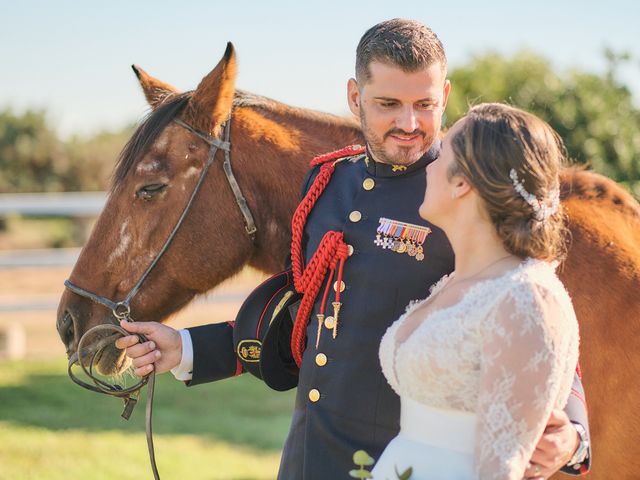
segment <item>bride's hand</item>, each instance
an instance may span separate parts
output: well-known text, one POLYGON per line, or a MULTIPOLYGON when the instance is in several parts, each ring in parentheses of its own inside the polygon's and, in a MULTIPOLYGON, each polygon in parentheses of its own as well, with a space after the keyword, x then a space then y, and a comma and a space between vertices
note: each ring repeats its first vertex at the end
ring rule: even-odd
POLYGON ((540 440, 537 445, 530 461, 529 466, 525 472, 525 478, 529 480, 547 479, 568 463, 579 445, 580 439, 578 433, 566 414, 563 410, 553 410, 546 428, 540 440))

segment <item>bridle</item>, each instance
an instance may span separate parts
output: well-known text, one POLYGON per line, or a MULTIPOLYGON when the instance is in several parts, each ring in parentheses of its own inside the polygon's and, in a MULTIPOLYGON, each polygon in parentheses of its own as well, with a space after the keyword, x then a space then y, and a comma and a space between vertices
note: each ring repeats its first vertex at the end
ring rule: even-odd
MULTIPOLYGON (((89 329, 79 340, 77 351, 69 358, 68 373, 72 381, 81 386, 92 391, 124 399, 125 405, 122 417, 128 420, 137 402, 141 389, 148 384, 146 411, 146 427, 147 441, 151 465, 155 480, 160 479, 156 465, 152 435, 152 408, 155 383, 155 371, 140 379, 135 385, 125 388, 119 385, 112 385, 96 377, 93 372, 93 365, 104 349, 118 338, 131 334, 118 325, 118 320, 131 321, 131 302, 139 292, 144 282, 171 244, 190 210, 219 149, 224 151, 223 171, 233 192, 238 206, 243 216, 247 235, 254 241, 257 230, 254 219, 231 168, 230 157, 231 146, 230 139, 231 118, 223 126, 223 141, 196 129, 176 117, 174 122, 202 139, 210 146, 206 163, 190 197, 179 218, 159 252, 123 300, 116 301, 92 292, 74 284, 68 278, 64 283, 65 287, 75 294, 88 299, 111 310, 115 322, 111 324, 102 324, 89 329), (83 348, 90 335, 99 332, 112 332, 109 336, 102 338, 94 345, 88 348, 83 348), (80 379, 73 373, 72 368, 77 362, 85 374, 93 381, 93 385, 80 379), (92 356, 87 368, 82 360, 90 356, 92 356)), ((146 342, 145 335, 138 334, 140 343, 146 342)))

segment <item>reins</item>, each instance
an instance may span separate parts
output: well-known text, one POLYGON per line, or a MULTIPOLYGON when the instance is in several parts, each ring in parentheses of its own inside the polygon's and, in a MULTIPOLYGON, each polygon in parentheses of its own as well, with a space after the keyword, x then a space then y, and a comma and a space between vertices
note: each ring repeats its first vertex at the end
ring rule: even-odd
MULTIPOLYGON (((82 387, 95 392, 124 399, 125 404, 122 417, 128 420, 138 400, 140 393, 144 386, 148 386, 145 418, 147 443, 150 461, 155 480, 160 479, 156 464, 152 433, 152 414, 155 385, 155 370, 141 379, 133 386, 125 388, 119 385, 109 383, 97 377, 93 372, 93 366, 105 348, 114 343, 117 338, 131 334, 117 324, 101 324, 90 329, 80 338, 76 352, 69 358, 68 374, 72 381, 82 387), (84 347, 92 334, 109 332, 112 334, 100 339, 94 346, 84 347), (72 367, 77 363, 93 384, 88 383, 80 379, 73 373, 72 367), (83 361, 90 356, 90 362, 83 361)), ((156 256, 124 299, 117 302, 76 285, 67 279, 64 283, 65 287, 74 293, 110 309, 115 320, 131 321, 131 302, 152 270, 169 247, 190 210, 219 149, 224 151, 223 169, 245 222, 245 230, 254 242, 257 229, 251 212, 232 171, 230 160, 230 119, 223 125, 223 141, 195 129, 178 118, 174 122, 193 133, 210 145, 207 161, 190 197, 186 205, 164 244, 156 256)), ((138 337, 141 344, 147 341, 146 337, 140 333, 138 337)))

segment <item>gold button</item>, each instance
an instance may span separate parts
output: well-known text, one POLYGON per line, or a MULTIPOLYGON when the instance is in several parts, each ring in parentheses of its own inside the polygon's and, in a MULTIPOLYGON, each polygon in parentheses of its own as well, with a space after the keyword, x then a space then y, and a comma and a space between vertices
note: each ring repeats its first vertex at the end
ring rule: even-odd
MULTIPOLYGON (((346 286, 344 282, 345 281, 340 281, 340 292, 342 292, 345 290, 346 286)), ((336 291, 337 293, 338 287, 338 282, 336 281, 333 286, 334 291, 336 291)))
POLYGON ((316 389, 311 389, 309 392, 308 396, 310 400, 311 401, 315 403, 316 402, 320 399, 320 392, 316 389))
POLYGON ((333 316, 329 316, 325 318, 324 323, 325 327, 331 330, 332 331, 336 324, 335 319, 333 316))
POLYGON ((348 249, 348 254, 349 256, 353 255, 354 251, 354 247, 351 245, 347 245, 348 249))
POLYGON ((361 212, 357 211, 352 211, 349 216, 349 219, 353 222, 355 223, 360 221, 362 217, 362 216, 361 212))
POLYGON ((369 191, 373 189, 375 185, 375 182, 373 178, 366 178, 363 182, 363 186, 364 190, 369 191))
POLYGON ((318 353, 315 358, 315 361, 318 366, 324 366, 327 364, 327 360, 328 360, 326 355, 322 353, 318 353))

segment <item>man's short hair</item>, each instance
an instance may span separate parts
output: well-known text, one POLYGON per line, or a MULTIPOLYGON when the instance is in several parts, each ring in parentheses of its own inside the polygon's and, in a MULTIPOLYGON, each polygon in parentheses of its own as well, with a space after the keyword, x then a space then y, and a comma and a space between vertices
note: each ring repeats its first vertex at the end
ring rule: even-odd
POLYGON ((356 53, 356 78, 358 82, 363 84, 370 80, 371 74, 368 66, 374 61, 381 62, 396 66, 407 72, 414 72, 428 67, 439 62, 446 73, 447 61, 443 46, 436 34, 428 27, 417 21, 396 18, 379 23, 365 32, 358 45, 356 53))

